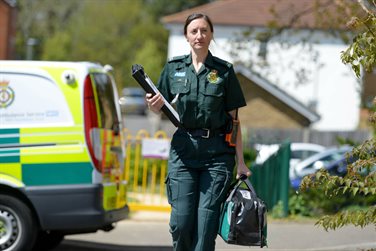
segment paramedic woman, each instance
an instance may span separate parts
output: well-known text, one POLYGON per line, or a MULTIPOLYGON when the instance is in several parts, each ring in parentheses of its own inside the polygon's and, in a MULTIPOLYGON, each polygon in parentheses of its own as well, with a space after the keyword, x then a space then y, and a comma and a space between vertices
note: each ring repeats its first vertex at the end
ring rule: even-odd
MULTIPOLYGON (((251 174, 244 162, 240 127, 237 135, 235 147, 229 146, 225 139, 226 127, 231 119, 237 117, 237 109, 246 105, 244 97, 238 80, 234 72, 232 64, 213 56, 209 50, 210 43, 213 38, 213 26, 209 16, 202 14, 192 14, 186 20, 184 28, 184 35, 190 46, 190 54, 176 57, 167 62, 161 74, 157 87, 167 101, 175 103, 182 124, 173 135, 168 165, 168 174, 166 180, 168 199, 172 207, 170 222, 170 231, 173 241, 174 251, 214 251, 219 221, 220 205, 224 200, 233 176, 233 168, 237 167, 237 178, 241 174, 249 175, 251 174)), ((164 101, 159 94, 155 95, 146 94, 146 100, 151 111, 159 113, 164 101)))

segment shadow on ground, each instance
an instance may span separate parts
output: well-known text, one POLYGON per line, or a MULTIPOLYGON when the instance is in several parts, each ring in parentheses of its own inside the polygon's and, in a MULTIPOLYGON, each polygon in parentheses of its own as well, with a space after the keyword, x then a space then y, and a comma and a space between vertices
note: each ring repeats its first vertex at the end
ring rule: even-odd
POLYGON ((172 247, 168 246, 139 246, 121 245, 105 244, 87 241, 65 240, 59 245, 59 246, 52 250, 55 251, 125 251, 123 250, 132 251, 173 251, 172 247))

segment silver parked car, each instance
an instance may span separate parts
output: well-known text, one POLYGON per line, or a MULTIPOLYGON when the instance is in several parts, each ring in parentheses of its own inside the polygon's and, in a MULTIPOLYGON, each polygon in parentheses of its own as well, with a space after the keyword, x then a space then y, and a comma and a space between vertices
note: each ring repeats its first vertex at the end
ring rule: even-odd
POLYGON ((290 173, 290 181, 293 188, 297 189, 299 186, 302 178, 307 175, 312 174, 319 170, 319 169, 324 168, 330 163, 334 161, 342 159, 346 154, 352 150, 352 146, 343 146, 339 147, 329 148, 326 150, 311 156, 299 162, 295 165, 293 169, 290 173))
POLYGON ((145 115, 147 110, 147 105, 145 99, 145 92, 142 88, 134 87, 127 87, 122 90, 122 96, 119 101, 122 113, 126 114, 126 115, 130 114, 145 115))
MULTIPOLYGON (((300 161, 320 152, 324 151, 326 148, 323 146, 318 144, 299 142, 292 142, 290 145, 291 150, 290 165, 290 170, 293 170, 294 166, 300 161)), ((272 155, 277 152, 280 146, 280 145, 276 144, 268 145, 255 144, 255 148, 258 152, 257 159, 256 157, 256 162, 257 164, 261 164, 272 155)))

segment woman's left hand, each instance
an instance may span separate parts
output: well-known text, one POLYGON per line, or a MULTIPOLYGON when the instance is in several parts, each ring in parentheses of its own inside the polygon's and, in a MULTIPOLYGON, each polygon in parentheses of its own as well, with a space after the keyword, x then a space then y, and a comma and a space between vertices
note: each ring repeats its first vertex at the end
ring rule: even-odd
POLYGON ((250 170, 245 164, 246 163, 239 163, 237 166, 237 172, 236 179, 239 179, 241 174, 243 174, 247 176, 247 177, 251 176, 252 172, 250 170))

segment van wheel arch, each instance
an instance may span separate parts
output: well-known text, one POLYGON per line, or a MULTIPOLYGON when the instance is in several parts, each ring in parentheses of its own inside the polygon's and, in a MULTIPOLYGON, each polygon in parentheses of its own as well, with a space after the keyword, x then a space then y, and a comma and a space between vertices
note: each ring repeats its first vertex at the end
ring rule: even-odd
POLYGON ((26 195, 21 189, 18 189, 4 185, 0 184, 0 195, 8 195, 12 197, 14 197, 18 199, 27 205, 32 212, 33 216, 38 227, 39 230, 40 228, 40 220, 38 215, 33 204, 26 195))
POLYGON ((10 250, 15 251, 23 251, 30 250, 34 243, 36 239, 36 234, 38 230, 35 217, 32 211, 28 205, 24 202, 18 198, 13 196, 4 194, 0 194, 0 250, 6 251, 10 250))

